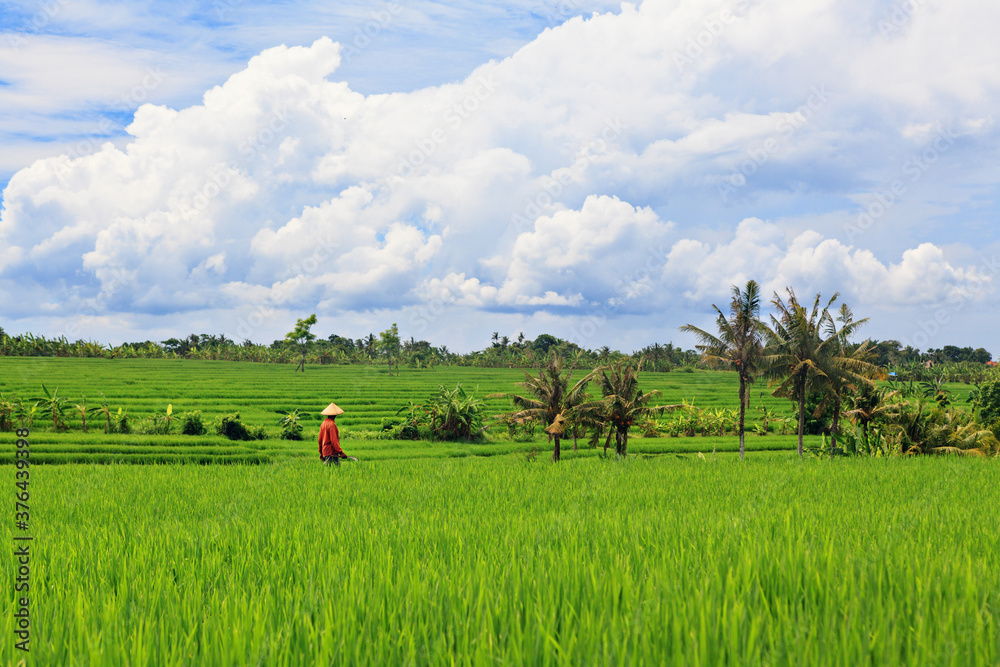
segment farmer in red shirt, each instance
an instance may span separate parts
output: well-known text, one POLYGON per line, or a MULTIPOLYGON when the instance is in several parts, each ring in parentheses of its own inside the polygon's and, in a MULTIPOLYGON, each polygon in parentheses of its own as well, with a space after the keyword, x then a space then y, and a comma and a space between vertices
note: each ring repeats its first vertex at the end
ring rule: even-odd
POLYGON ((336 417, 345 411, 332 403, 320 413, 327 416, 320 428, 318 441, 320 458, 325 463, 332 462, 338 466, 341 458, 346 459, 357 460, 356 458, 347 456, 340 447, 339 431, 335 422, 336 417))

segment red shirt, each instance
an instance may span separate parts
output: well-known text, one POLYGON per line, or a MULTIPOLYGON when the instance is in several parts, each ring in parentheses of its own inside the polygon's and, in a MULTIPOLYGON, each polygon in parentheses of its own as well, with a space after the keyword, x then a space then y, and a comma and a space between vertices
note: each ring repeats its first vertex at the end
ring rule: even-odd
POLYGON ((326 457, 336 454, 337 456, 342 458, 346 456, 340 446, 339 436, 339 432, 334 419, 325 419, 322 424, 319 433, 319 452, 321 456, 326 457))

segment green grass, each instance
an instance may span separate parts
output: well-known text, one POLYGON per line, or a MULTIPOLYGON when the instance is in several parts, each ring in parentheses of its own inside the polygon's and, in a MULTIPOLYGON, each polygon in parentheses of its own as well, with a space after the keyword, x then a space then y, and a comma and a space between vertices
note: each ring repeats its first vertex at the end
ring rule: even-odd
MULTIPOLYGON (((612 462, 584 456, 556 466, 519 457, 369 461, 333 468, 287 458, 263 466, 50 466, 32 470, 32 648, 29 665, 272 665, 577 664, 774 665, 996 665, 1000 659, 1000 554, 992 511, 1000 500, 1000 468, 991 462, 952 459, 806 460, 758 455, 741 464, 727 454, 713 459, 663 457, 612 462)), ((6 597, 0 664, 13 664, 11 601, 6 597)), ((6 588, 12 591, 14 564, 6 547, 0 553, 6 588)), ((12 545, 10 521, 3 521, 0 539, 12 545)))

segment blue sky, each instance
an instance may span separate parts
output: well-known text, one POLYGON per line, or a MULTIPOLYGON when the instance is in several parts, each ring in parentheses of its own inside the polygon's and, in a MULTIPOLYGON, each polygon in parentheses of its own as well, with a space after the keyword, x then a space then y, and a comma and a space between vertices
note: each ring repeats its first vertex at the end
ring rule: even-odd
POLYGON ((836 293, 870 324, 864 333, 928 348, 954 343, 1000 351, 994 320, 998 263, 998 50, 989 26, 998 24, 1000 8, 984 0, 819 1, 801 5, 773 0, 681 0, 627 4, 565 0, 546 2, 259 3, 246 0, 162 3, 0 2, 0 323, 5 329, 115 342, 207 332, 264 342, 279 337, 302 315, 317 312, 320 332, 359 337, 398 322, 401 333, 463 350, 485 346, 492 332, 561 335, 592 349, 605 344, 628 351, 654 341, 692 344, 676 330, 682 323, 711 326, 711 303, 726 304, 730 285, 756 279, 768 295, 792 286, 802 298, 836 293))

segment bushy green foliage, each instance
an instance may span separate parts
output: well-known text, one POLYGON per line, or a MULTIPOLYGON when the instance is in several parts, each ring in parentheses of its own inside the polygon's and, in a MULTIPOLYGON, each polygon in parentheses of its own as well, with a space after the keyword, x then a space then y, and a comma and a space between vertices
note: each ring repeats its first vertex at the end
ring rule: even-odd
POLYGON ((15 395, 5 395, 0 391, 0 432, 8 432, 14 430, 14 421, 13 417, 18 403, 20 399, 15 395))
POLYGON ((231 414, 223 415, 217 419, 215 427, 216 433, 235 441, 263 440, 267 438, 267 433, 263 426, 246 425, 242 422, 239 411, 231 414))
POLYGON ((137 429, 139 433, 150 435, 168 435, 171 433, 174 419, 172 405, 168 404, 165 414, 155 414, 141 421, 137 429))
POLYGON ((277 422, 281 428, 281 433, 280 438, 286 440, 299 441, 303 439, 303 432, 304 428, 301 422, 301 416, 298 409, 290 411, 279 411, 278 413, 284 416, 277 422))
POLYGON ((408 440, 416 440, 420 435, 419 426, 419 422, 415 419, 383 418, 381 421, 381 433, 391 439, 408 440))
POLYGON ((121 434, 128 434, 132 433, 132 428, 130 419, 128 413, 123 408, 119 407, 116 413, 113 414, 111 420, 110 433, 121 434))
POLYGON ((202 415, 200 410, 184 413, 181 419, 181 433, 192 436, 200 436, 207 433, 207 428, 203 421, 202 415))
POLYGON ((991 426, 996 430, 1000 429, 1000 380, 991 380, 983 384, 980 388, 977 403, 979 418, 982 423, 991 426))
POLYGON ((483 401, 474 397, 474 392, 467 395, 460 382, 453 390, 448 390, 439 384, 439 391, 423 408, 427 416, 426 422, 435 438, 443 440, 467 440, 481 437, 483 432, 483 401))

